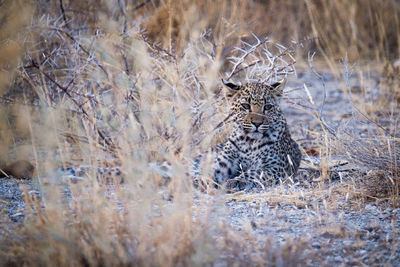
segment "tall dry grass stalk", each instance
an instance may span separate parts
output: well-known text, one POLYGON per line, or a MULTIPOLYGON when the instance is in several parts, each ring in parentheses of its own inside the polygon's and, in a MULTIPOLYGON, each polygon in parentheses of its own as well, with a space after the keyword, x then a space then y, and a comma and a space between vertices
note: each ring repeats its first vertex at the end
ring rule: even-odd
MULTIPOLYGON (((14 79, 17 70, 17 66, 21 64, 21 58, 26 47, 25 46, 31 39, 29 35, 23 35, 21 30, 25 28, 30 22, 30 18, 32 14, 32 10, 29 4, 25 5, 22 1, 2 1, 0 4, 0 90, 0 96, 4 95, 11 88, 10 84, 14 79), (18 12, 19 16, 14 16, 18 12)), ((26 110, 21 106, 16 104, 12 106, 0 106, 0 166, 9 162, 9 150, 21 139, 26 139, 29 134, 29 129, 27 126, 26 110)), ((25 149, 18 150, 17 157, 25 157, 25 149)))

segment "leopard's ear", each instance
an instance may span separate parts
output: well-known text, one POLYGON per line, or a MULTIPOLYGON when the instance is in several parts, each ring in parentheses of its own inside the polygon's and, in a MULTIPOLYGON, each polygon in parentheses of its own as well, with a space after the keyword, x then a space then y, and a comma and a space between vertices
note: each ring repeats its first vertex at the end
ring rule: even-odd
POLYGON ((285 86, 287 80, 285 79, 282 80, 271 85, 269 85, 269 88, 270 90, 273 94, 274 95, 278 97, 281 97, 283 93, 283 90, 285 86))
POLYGON ((239 90, 240 92, 240 85, 236 85, 225 80, 223 78, 222 81, 225 86, 225 87, 229 89, 227 93, 227 96, 230 97, 237 93, 239 90))

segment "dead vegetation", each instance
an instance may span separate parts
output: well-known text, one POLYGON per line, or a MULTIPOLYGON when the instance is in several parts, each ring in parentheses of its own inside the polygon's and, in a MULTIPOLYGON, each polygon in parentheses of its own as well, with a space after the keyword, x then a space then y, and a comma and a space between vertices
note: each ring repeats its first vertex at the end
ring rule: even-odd
MULTIPOLYGON (((292 1, 123 1, 92 1, 58 0, 26 3, 22 1, 4 1, 0 3, 0 102, 0 168, 27 160, 36 167, 37 178, 33 182, 40 192, 24 189, 26 206, 24 222, 17 224, 6 218, 0 226, 0 261, 5 265, 108 265, 171 266, 223 264, 285 266, 324 263, 323 254, 310 249, 311 238, 286 238, 282 244, 270 236, 254 235, 258 224, 246 219, 239 228, 228 220, 226 202, 265 203, 274 208, 287 207, 309 211, 319 217, 318 225, 328 224, 330 217, 324 217, 325 213, 340 210, 360 210, 367 202, 393 209, 399 207, 400 187, 398 126, 399 66, 399 4, 394 1, 344 1, 316 0, 292 1), (305 155, 306 169, 318 174, 304 186, 282 185, 258 194, 226 194, 206 186, 203 192, 193 188, 191 173, 192 160, 200 154, 206 155, 212 146, 224 139, 229 127, 225 100, 220 85, 221 79, 269 81, 287 76, 292 83, 284 98, 298 113, 307 114, 304 126, 290 122, 305 155), (122 181, 105 182, 95 170, 117 166, 122 170, 122 181), (91 166, 82 179, 65 179, 64 170, 78 166, 91 166), (321 89, 307 85, 306 80, 297 86, 295 81, 306 69, 321 89), (330 91, 340 96, 334 111, 327 109, 330 91), (325 65, 339 85, 326 89, 327 77, 325 65), (337 168, 336 158, 346 161, 345 170, 337 168), (331 179, 334 175, 343 183, 334 184, 331 179), (296 73, 296 64, 300 65, 301 73, 296 73), (311 60, 312 52, 316 52, 316 59, 311 60)), ((205 186, 212 178, 212 155, 203 158, 201 178, 205 186)), ((363 263, 364 258, 353 256, 354 263, 363 263)), ((399 239, 395 234, 387 245, 399 239)))

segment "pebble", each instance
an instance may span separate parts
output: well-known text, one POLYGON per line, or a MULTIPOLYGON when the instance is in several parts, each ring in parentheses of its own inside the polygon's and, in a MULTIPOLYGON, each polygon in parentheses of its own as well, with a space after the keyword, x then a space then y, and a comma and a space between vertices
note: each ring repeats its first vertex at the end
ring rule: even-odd
POLYGON ((334 257, 334 261, 339 262, 343 262, 343 257, 339 256, 335 256, 337 257, 334 257))
POLYGON ((386 213, 382 213, 378 215, 378 218, 382 220, 388 218, 390 215, 386 213))
POLYGON ((18 213, 15 213, 9 216, 12 217, 23 216, 25 215, 21 212, 16 212, 18 213))
POLYGON ((326 231, 327 232, 322 233, 321 236, 321 237, 326 238, 333 238, 334 236, 334 235, 326 231))
POLYGON ((321 247, 320 243, 316 241, 317 242, 313 242, 312 245, 313 248, 320 249, 321 247))
POLYGON ((367 251, 363 249, 362 248, 359 252, 360 255, 363 255, 367 253, 367 251))
POLYGON ((365 206, 365 210, 371 212, 375 212, 377 209, 377 207, 373 205, 368 204, 368 205, 365 206))
POLYGON ((41 192, 37 190, 32 190, 28 191, 28 193, 31 197, 33 195, 40 196, 41 192))
POLYGON ((344 240, 343 243, 345 246, 351 246, 353 244, 353 240, 344 240))

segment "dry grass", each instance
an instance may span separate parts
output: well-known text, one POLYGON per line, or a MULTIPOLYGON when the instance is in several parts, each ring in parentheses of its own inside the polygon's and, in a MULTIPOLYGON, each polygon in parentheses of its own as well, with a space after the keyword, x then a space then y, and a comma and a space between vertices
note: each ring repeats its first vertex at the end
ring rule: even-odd
MULTIPOLYGON (((230 197, 260 199, 273 203, 286 202, 305 208, 322 198, 332 201, 350 193, 358 201, 370 198, 386 201, 393 206, 399 206, 399 148, 397 129, 382 128, 380 122, 370 121, 371 136, 361 138, 346 124, 330 133, 320 111, 303 95, 297 106, 313 115, 322 126, 311 133, 320 146, 321 173, 326 176, 329 169, 322 164, 334 155, 344 156, 367 169, 367 189, 360 184, 332 189, 321 188, 304 192, 285 190, 250 196, 227 196, 210 188, 206 188, 212 197, 193 188, 191 175, 192 161, 199 154, 205 154, 216 143, 224 139, 229 127, 222 127, 227 115, 226 104, 220 85, 221 77, 243 80, 262 79, 268 81, 294 74, 296 61, 303 63, 308 50, 318 50, 321 57, 337 74, 342 70, 335 62, 348 54, 350 61, 374 59, 378 64, 385 62, 394 69, 392 61, 399 56, 399 4, 393 1, 274 1, 89 1, 36 1, 27 6, 21 1, 5 1, 1 2, 0 45, 0 94, 3 105, 0 109, 0 162, 9 163, 16 159, 30 160, 36 166, 41 197, 26 191, 27 210, 24 223, 19 225, 9 223, 1 225, 0 260, 5 265, 102 265, 177 266, 223 263, 243 265, 300 265, 307 262, 303 241, 292 240, 279 247, 270 239, 253 236, 251 227, 242 229, 239 235, 234 226, 220 219, 225 213, 224 204, 230 197), (123 173, 123 183, 106 184, 96 172, 97 168, 119 166, 123 173), (62 177, 61 168, 85 165, 92 167, 83 180, 73 181, 62 177), (378 190, 383 179, 388 188, 378 190), (258 40, 251 33, 269 38, 258 40), (266 48, 271 54, 263 54, 266 48)), ((381 83, 386 95, 398 95, 398 77, 390 73, 381 83)), ((207 183, 212 177, 212 155, 203 159, 201 179, 207 183)), ((359 111, 368 116, 387 111, 384 104, 371 111, 367 104, 359 111)), ((398 107, 398 102, 387 96, 383 102, 398 107)), ((392 113, 392 121, 399 115, 392 113)), ((304 146, 305 153, 313 154, 304 146)))

